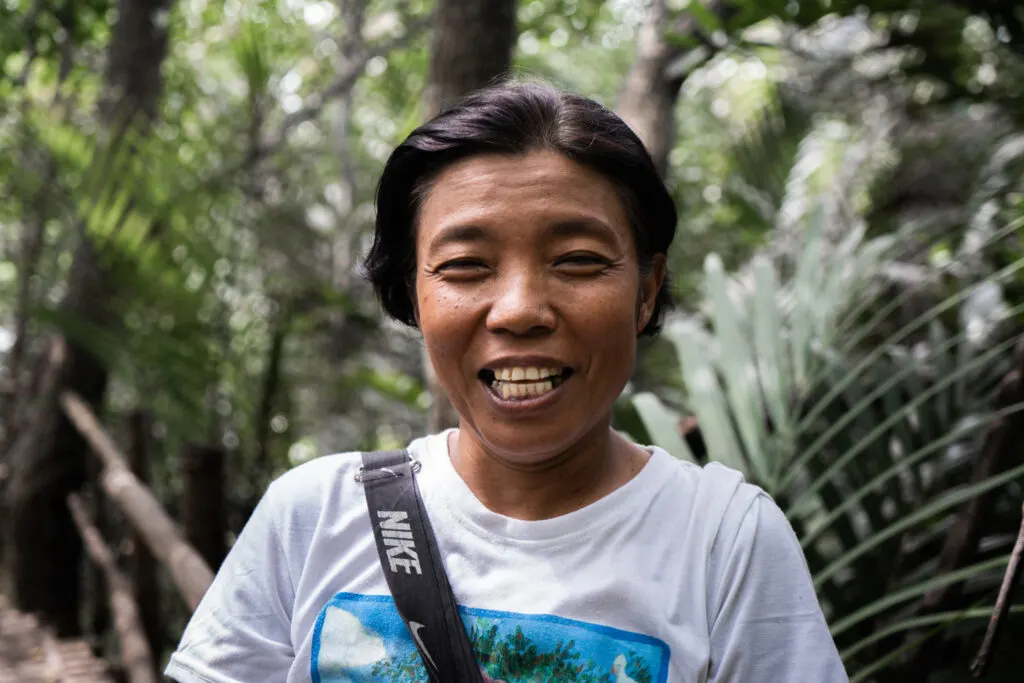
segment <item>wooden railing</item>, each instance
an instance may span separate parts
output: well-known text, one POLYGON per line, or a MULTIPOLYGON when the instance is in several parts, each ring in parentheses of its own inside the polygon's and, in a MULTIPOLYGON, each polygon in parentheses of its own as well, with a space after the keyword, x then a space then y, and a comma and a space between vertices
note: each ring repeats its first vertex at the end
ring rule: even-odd
MULTIPOLYGON (((194 611, 213 580, 213 571, 197 550, 188 542, 176 523, 164 509, 151 491, 132 471, 128 463, 87 405, 75 394, 67 392, 59 397, 64 411, 103 464, 97 481, 108 497, 121 511, 131 526, 156 560, 168 570, 170 577, 190 612, 194 611)), ((158 680, 151 650, 147 640, 132 586, 118 568, 113 553, 89 516, 85 506, 76 494, 70 494, 68 504, 89 556, 101 570, 105 578, 114 625, 120 641, 122 662, 129 683, 153 683, 158 680)))
POLYGON ((213 572, 196 550, 187 542, 174 521, 164 510, 147 486, 142 485, 88 407, 73 393, 65 393, 60 397, 63 407, 68 416, 104 463, 100 481, 103 490, 121 510, 135 529, 140 533, 150 551, 169 571, 173 581, 191 610, 195 609, 213 579, 213 572))
POLYGON ((158 679, 155 671, 152 653, 143 630, 138 607, 129 581, 118 568, 113 552, 108 548, 101 534, 90 518, 85 505, 77 494, 70 494, 68 503, 72 516, 82 538, 88 555, 100 567, 106 580, 115 629, 120 639, 121 657, 127 679, 133 683, 157 683, 158 679))

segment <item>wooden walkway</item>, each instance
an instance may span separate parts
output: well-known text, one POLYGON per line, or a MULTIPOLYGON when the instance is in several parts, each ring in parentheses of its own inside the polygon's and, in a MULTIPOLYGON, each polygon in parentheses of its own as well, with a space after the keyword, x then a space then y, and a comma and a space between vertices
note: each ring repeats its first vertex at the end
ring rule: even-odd
POLYGON ((105 662, 95 657, 86 643, 80 640, 58 641, 43 628, 34 617, 17 612, 10 608, 4 596, 0 594, 0 683, 114 683, 105 662))

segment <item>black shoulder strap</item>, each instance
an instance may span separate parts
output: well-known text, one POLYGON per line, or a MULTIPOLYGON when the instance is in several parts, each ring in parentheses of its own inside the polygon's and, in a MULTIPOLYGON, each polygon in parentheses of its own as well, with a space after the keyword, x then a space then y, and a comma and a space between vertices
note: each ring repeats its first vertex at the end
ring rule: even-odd
POLYGON ((456 604, 428 517, 422 503, 414 475, 420 464, 411 460, 407 451, 363 452, 363 466, 356 478, 364 484, 371 523, 383 572, 400 616, 408 628, 433 683, 484 683, 456 604))

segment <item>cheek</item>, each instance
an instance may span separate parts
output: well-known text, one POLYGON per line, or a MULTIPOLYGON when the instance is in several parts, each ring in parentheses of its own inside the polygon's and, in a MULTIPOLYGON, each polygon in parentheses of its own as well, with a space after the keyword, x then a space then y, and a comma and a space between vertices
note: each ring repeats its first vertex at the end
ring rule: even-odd
POLYGON ((600 286, 578 289, 574 296, 565 298, 564 316, 571 321, 582 341, 588 346, 603 365, 619 364, 626 368, 625 373, 632 372, 632 355, 636 349, 637 319, 636 282, 628 278, 605 282, 600 286))
POLYGON ((613 328, 618 333, 632 328, 628 325, 623 329, 623 322, 635 324, 637 314, 639 278, 620 274, 615 277, 594 283, 594 286, 579 288, 576 293, 576 308, 591 321, 593 325, 613 328))
POLYGON ((452 289, 426 281, 420 280, 416 288, 416 297, 419 313, 419 326, 426 347, 431 359, 435 365, 448 365, 460 359, 469 340, 468 330, 472 325, 472 302, 452 289))

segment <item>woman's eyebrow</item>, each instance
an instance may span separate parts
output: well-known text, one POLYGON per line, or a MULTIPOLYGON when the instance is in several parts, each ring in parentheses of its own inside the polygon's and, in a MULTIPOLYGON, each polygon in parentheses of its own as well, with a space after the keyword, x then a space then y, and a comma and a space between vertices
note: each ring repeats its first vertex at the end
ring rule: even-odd
POLYGON ((484 228, 476 225, 457 225, 443 228, 439 232, 430 242, 429 249, 433 251, 454 243, 482 242, 488 240, 490 236, 484 228))
POLYGON ((602 219, 595 217, 583 217, 559 221, 552 226, 551 234, 556 237, 591 237, 614 247, 619 245, 619 237, 615 230, 602 219))
MULTIPOLYGON (((620 243, 619 237, 615 230, 600 218, 588 216, 584 217, 560 220, 552 224, 549 235, 555 238, 588 237, 595 239, 611 247, 617 247, 620 243)), ((495 236, 487 229, 478 225, 469 224, 465 225, 454 225, 442 228, 429 244, 428 251, 435 251, 452 244, 478 243, 493 240, 495 236)))

